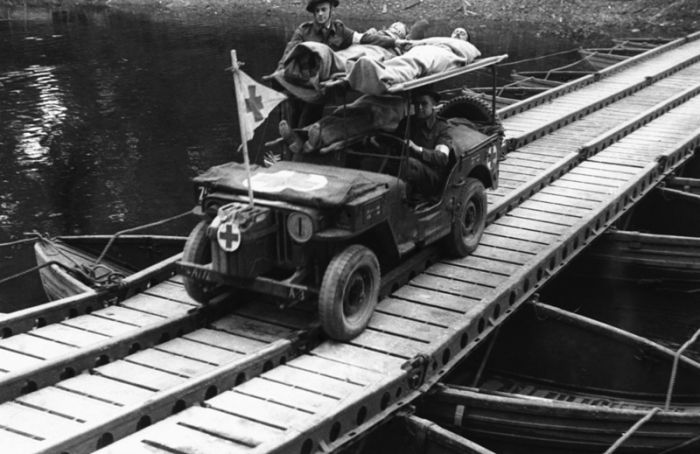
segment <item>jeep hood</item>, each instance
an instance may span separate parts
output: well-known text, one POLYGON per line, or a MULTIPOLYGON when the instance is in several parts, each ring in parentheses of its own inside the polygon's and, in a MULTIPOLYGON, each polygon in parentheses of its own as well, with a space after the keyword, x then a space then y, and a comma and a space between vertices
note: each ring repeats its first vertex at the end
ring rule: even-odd
MULTIPOLYGON (((283 201, 312 207, 325 208, 339 206, 376 189, 397 187, 403 191, 404 183, 396 177, 372 172, 321 165, 297 162, 282 161, 268 168, 252 165, 251 170, 254 196, 262 199, 283 201)), ((195 183, 208 185, 213 189, 246 195, 248 190, 247 176, 244 165, 239 163, 227 163, 209 169, 193 179, 195 183)))

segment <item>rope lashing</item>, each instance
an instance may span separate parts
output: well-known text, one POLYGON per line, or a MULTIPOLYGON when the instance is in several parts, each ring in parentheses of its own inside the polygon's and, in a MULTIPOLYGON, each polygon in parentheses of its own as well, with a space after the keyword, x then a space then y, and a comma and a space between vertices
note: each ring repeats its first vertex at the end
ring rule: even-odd
POLYGON ((691 338, 678 349, 674 356, 673 365, 669 382, 666 398, 664 409, 667 411, 669 410, 674 386, 675 386, 676 376, 680 357, 684 352, 688 348, 697 340, 700 335, 700 329, 698 329, 691 338))
POLYGON ((620 437, 611 447, 606 450, 604 454, 612 454, 628 439, 645 423, 651 419, 655 414, 661 410, 659 407, 654 407, 649 411, 641 418, 620 437))
POLYGON ((194 213, 190 210, 185 212, 168 218, 157 221, 139 226, 134 227, 117 232, 110 239, 105 247, 101 253, 95 261, 91 266, 93 268, 100 264, 100 263, 104 258, 107 252, 113 243, 119 236, 141 230, 147 228, 153 227, 186 217, 194 213))

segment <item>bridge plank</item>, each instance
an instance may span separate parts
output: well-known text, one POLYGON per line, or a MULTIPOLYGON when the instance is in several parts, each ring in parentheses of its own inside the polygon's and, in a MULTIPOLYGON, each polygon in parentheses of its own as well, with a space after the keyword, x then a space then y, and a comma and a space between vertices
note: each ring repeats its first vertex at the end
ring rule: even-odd
POLYGON ((186 377, 151 368, 143 365, 133 363, 124 360, 120 360, 100 367, 94 370, 92 374, 96 375, 147 389, 153 391, 159 391, 179 384, 185 381, 186 377))
POLYGON ((248 354, 258 350, 268 344, 266 342, 237 335, 224 331, 205 328, 197 330, 193 332, 185 334, 183 338, 206 345, 212 346, 243 354, 248 354))
POLYGON ((384 298, 377 307, 375 313, 380 314, 388 314, 414 321, 420 321, 425 320, 432 324, 446 329, 459 313, 451 310, 446 310, 438 307, 420 304, 409 301, 392 298, 384 298))
POLYGON ((383 379, 383 375, 379 372, 365 368, 335 361, 322 357, 310 354, 297 357, 286 366, 320 374, 339 380, 360 386, 368 386, 383 379))
POLYGON ((492 288, 484 286, 474 282, 459 281, 432 275, 420 274, 410 281, 412 285, 418 286, 438 291, 446 292, 456 295, 468 297, 472 299, 479 300, 490 294, 492 288))
POLYGON ((482 242, 474 252, 469 256, 473 257, 482 258, 490 260, 498 260, 505 263, 511 264, 516 266, 523 265, 529 261, 532 257, 532 253, 514 251, 512 250, 487 245, 482 242))
POLYGON ((78 347, 85 347, 109 338, 102 334, 94 333, 69 326, 62 323, 55 323, 32 331, 33 335, 53 340, 78 347))
POLYGON ((563 195, 547 193, 540 191, 528 199, 527 203, 536 202, 540 202, 568 208, 578 209, 585 213, 589 212, 595 207, 595 202, 588 200, 584 200, 577 197, 573 197, 570 195, 563 195))
POLYGON ((246 356, 242 353, 236 352, 214 345, 207 345, 200 342, 196 342, 184 337, 179 337, 158 345, 155 349, 189 358, 196 359, 212 364, 219 365, 237 360, 246 356))
MULTIPOLYGON (((203 431, 191 428, 174 421, 165 420, 161 423, 153 426, 148 427, 140 432, 139 438, 142 444, 152 445, 164 447, 166 452, 171 453, 188 453, 227 454, 240 454, 249 452, 250 448, 239 443, 203 432, 203 431)), ((108 452, 116 448, 108 448, 108 452)))
POLYGON ((90 422, 106 419, 119 412, 120 406, 113 403, 109 403, 54 387, 47 387, 26 395, 18 397, 16 401, 44 409, 46 411, 60 414, 83 421, 90 422))
MULTIPOLYGON (((513 213, 517 210, 518 216, 509 214, 498 219, 495 224, 498 226, 508 226, 516 229, 525 230, 529 232, 532 231, 538 234, 543 233, 549 236, 545 238, 555 237, 559 236, 573 224, 571 221, 568 225, 563 225, 558 222, 556 223, 551 220, 557 219, 555 215, 543 213, 539 216, 539 220, 529 219, 528 213, 516 209, 513 213)), ((527 238, 528 233, 523 237, 527 238)), ((549 239, 548 243, 553 240, 549 239)))
POLYGON ((465 257, 457 259, 450 259, 444 260, 442 262, 466 268, 480 270, 494 274, 504 276, 508 276, 516 272, 519 268, 517 265, 500 260, 496 258, 485 258, 471 254, 465 257))
POLYGON ((626 166, 619 165, 617 166, 612 166, 612 168, 610 164, 601 164, 590 160, 586 160, 580 164, 577 168, 579 169, 594 170, 595 172, 599 172, 605 175, 618 176, 622 179, 629 178, 629 176, 634 175, 638 172, 637 171, 626 166))
MULTIPOLYGON (((429 324, 423 321, 413 320, 405 318, 400 315, 395 315, 384 312, 375 312, 375 313, 370 321, 368 326, 372 329, 418 341, 425 343, 429 343, 444 332, 444 328, 429 324)), ((424 315, 430 316, 430 312, 425 310, 424 315)), ((430 322, 430 319, 425 320, 430 322)))
POLYGON ((68 431, 74 431, 82 424, 74 420, 49 413, 13 402, 7 402, 0 406, 0 426, 13 429, 17 432, 21 432, 45 439, 55 438, 59 437, 68 431))
POLYGON ((405 359, 374 351, 354 345, 346 343, 325 342, 314 349, 313 355, 339 362, 380 372, 395 369, 400 369, 405 362, 405 359))
POLYGON ((4 349, 0 346, 0 370, 7 372, 14 372, 33 367, 37 367, 40 363, 44 362, 44 360, 31 356, 4 349))
POLYGON ((253 338, 265 342, 271 342, 280 338, 284 338, 290 336, 293 332, 291 329, 277 325, 259 321, 249 318, 236 315, 232 315, 216 321, 210 325, 216 329, 234 334, 242 332, 245 332, 247 337, 253 338))
POLYGON ((142 327, 164 321, 165 317, 155 315, 119 306, 109 306, 109 307, 93 312, 92 315, 109 319, 134 326, 135 327, 142 327))
POLYGON ((327 410, 337 403, 338 399, 308 391, 294 386, 290 384, 284 384, 265 379, 264 377, 256 377, 236 387, 238 392, 254 397, 258 397, 270 401, 298 409, 310 414, 314 414, 327 410))
MULTIPOLYGON (((510 216, 514 219, 512 220, 523 219, 533 222, 538 222, 547 225, 553 225, 562 227, 565 229, 572 226, 581 219, 582 216, 578 216, 562 213, 553 212, 523 208, 522 205, 514 210, 506 217, 510 216)), ((551 233, 555 233, 553 230, 551 233)))
POLYGON ((186 304, 170 300, 152 296, 147 296, 143 294, 138 294, 120 303, 122 307, 128 308, 165 318, 169 318, 181 316, 198 307, 190 304, 186 304))
POLYGON ((279 307, 268 303, 256 302, 241 307, 236 310, 236 314, 267 323, 277 325, 290 329, 306 329, 316 318, 316 312, 304 311, 297 308, 280 309, 279 307))
POLYGON ((544 170, 548 168, 552 164, 543 162, 540 160, 533 157, 530 157, 518 152, 509 152, 506 156, 506 160, 509 164, 527 169, 544 170))
POLYGON ((569 181, 579 183, 583 183, 592 184, 601 187, 616 189, 627 180, 625 179, 615 179, 590 175, 576 174, 569 171, 566 175, 561 178, 561 181, 569 181))
POLYGON ((559 235, 544 232, 527 230, 527 229, 506 224, 509 221, 501 222, 501 218, 488 227, 488 233, 496 235, 500 235, 514 239, 519 239, 541 245, 549 244, 556 240, 559 235))
POLYGON ((70 353, 76 351, 76 347, 63 344, 31 335, 32 334, 21 333, 3 340, 0 344, 2 348, 18 352, 44 359, 55 357, 70 353))
POLYGON ((28 453, 40 451, 42 441, 34 438, 16 433, 0 427, 0 437, 2 440, 4 449, 6 449, 8 453, 28 453))
POLYGON ((110 337, 120 336, 129 332, 133 332, 137 327, 131 324, 127 324, 122 322, 96 316, 91 314, 66 320, 62 322, 65 325, 76 328, 110 337))
POLYGON ((607 196, 613 193, 614 188, 601 186, 597 184, 581 183, 564 179, 558 179, 551 184, 550 187, 557 188, 579 190, 593 197, 600 195, 603 196, 607 196))
POLYGON ((189 377, 195 376, 214 369, 216 365, 207 362, 202 359, 185 357, 162 350, 157 347, 144 350, 131 355, 126 358, 128 362, 147 367, 156 369, 180 376, 189 377))
POLYGON ((182 304, 186 304, 195 307, 201 306, 201 304, 192 299, 187 293, 182 282, 182 277, 178 275, 172 277, 169 281, 162 283, 148 289, 142 292, 148 295, 171 300, 182 304))
POLYGON ((362 390, 365 387, 341 380, 322 375, 318 373, 291 367, 286 365, 283 365, 266 372, 264 376, 265 379, 293 386, 308 391, 338 400, 343 399, 352 394, 362 390))
POLYGON ((573 199, 577 199, 586 202, 592 202, 599 203, 604 200, 606 194, 602 194, 581 190, 580 188, 576 189, 565 187, 561 185, 557 185, 551 184, 551 185, 544 187, 539 194, 550 195, 562 197, 567 197, 573 199))
POLYGON ((368 348, 388 355, 408 359, 427 349, 429 342, 425 341, 419 341, 402 336, 376 331, 370 327, 349 342, 351 345, 368 348))
POLYGON ((491 272, 472 268, 462 267, 448 263, 436 263, 426 270, 427 274, 459 280, 463 280, 471 282, 476 282, 484 286, 494 287, 500 284, 504 278, 504 274, 495 274, 491 272))
POLYGON ((392 293, 392 296, 399 298, 445 309, 462 312, 466 311, 470 305, 479 298, 471 298, 449 294, 428 288, 417 287, 409 284, 403 286, 392 293))
MULTIPOLYGON (((541 244, 510 237, 503 236, 489 227, 484 233, 482 237, 481 246, 490 246, 496 248, 509 250, 518 253, 536 254, 540 250, 541 244)), ((520 255, 518 257, 522 258, 524 256, 520 255)))
POLYGON ((270 427, 285 430, 291 427, 295 421, 301 418, 307 417, 309 413, 271 401, 252 396, 234 390, 232 391, 226 391, 206 401, 205 406, 211 408, 252 421, 264 424, 270 427))
POLYGON ((220 436, 222 438, 231 440, 250 448, 255 447, 272 438, 283 434, 284 430, 247 419, 211 408, 205 408, 198 406, 188 408, 179 415, 179 423, 191 428, 199 428, 212 434, 220 436))
POLYGON ((99 399, 117 404, 122 406, 138 404, 150 398, 155 392, 129 383, 124 383, 101 376, 89 374, 82 374, 70 379, 62 381, 56 387, 88 396, 92 398, 99 399))
POLYGON ((574 220, 574 221, 581 218, 587 214, 589 210, 577 207, 563 205, 557 203, 545 202, 529 199, 518 207, 529 215, 527 216, 536 216, 541 213, 553 214, 557 214, 565 219, 574 220))

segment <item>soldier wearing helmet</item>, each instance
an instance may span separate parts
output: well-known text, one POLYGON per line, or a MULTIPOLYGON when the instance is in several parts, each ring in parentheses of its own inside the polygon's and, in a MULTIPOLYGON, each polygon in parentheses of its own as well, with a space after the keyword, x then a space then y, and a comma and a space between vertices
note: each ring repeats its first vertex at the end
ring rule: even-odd
POLYGON ((339 0, 308 0, 306 10, 313 14, 313 21, 303 22, 295 31, 292 37, 286 46, 277 68, 282 68, 287 57, 298 43, 309 41, 324 43, 335 51, 344 49, 355 43, 359 43, 362 35, 347 27, 339 19, 333 19, 333 9, 339 5, 339 0))

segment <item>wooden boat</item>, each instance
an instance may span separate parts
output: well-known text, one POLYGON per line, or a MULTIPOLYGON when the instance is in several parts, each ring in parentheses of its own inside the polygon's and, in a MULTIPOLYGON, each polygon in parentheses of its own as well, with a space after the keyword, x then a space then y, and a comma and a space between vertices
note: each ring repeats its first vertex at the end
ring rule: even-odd
POLYGON ((444 386, 420 404, 418 414, 498 452, 507 444, 514 443, 526 452, 603 452, 617 442, 621 435, 641 420, 649 418, 624 441, 616 452, 659 452, 665 449, 679 448, 678 452, 698 452, 700 436, 700 364, 683 356, 678 362, 669 409, 664 409, 675 353, 653 342, 620 329, 541 303, 535 303, 521 308, 495 338, 491 347, 469 357, 467 363, 445 381, 444 386))
POLYGON ((700 179, 675 177, 668 180, 666 186, 654 190, 637 205, 633 211, 618 222, 616 228, 605 233, 588 248, 573 267, 578 274, 585 276, 598 276, 609 279, 661 284, 666 287, 700 289, 700 193, 700 179))
POLYGON ((110 285, 118 283, 120 279, 158 263, 181 252, 187 237, 152 235, 126 235, 115 237, 103 259, 95 266, 95 262, 109 242, 113 240, 113 235, 89 235, 87 236, 65 236, 52 239, 41 238, 33 245, 38 266, 54 263, 39 269, 42 284, 49 300, 53 300, 84 293, 91 293, 110 285))
POLYGON ((604 274, 607 279, 627 280, 643 283, 663 283, 668 286, 679 285, 700 288, 700 237, 695 237, 648 233, 633 231, 612 230, 605 233, 586 252, 578 266, 585 275, 593 272, 597 275, 604 274))
POLYGON ((623 37, 619 38, 613 38, 612 40, 616 45, 621 46, 626 46, 642 48, 649 49, 665 44, 673 40, 672 38, 654 37, 623 37))
POLYGON ((511 71, 511 77, 514 81, 518 82, 519 86, 528 87, 539 87, 547 89, 561 85, 567 82, 593 73, 593 71, 581 70, 552 70, 548 71, 511 71))
POLYGON ((511 79, 518 80, 531 77, 537 80, 545 80, 549 82, 555 82, 564 83, 594 73, 590 70, 558 70, 527 71, 511 71, 511 79))
MULTIPOLYGON (((515 82, 516 83, 497 87, 496 92, 496 96, 497 110, 508 106, 528 97, 536 95, 552 87, 532 86, 523 86, 515 82)), ((493 90, 493 87, 474 87, 469 89, 470 91, 490 103, 493 90)))
POLYGON ((643 52, 649 50, 649 48, 617 45, 612 47, 604 48, 585 48, 579 49, 579 53, 582 59, 586 61, 596 70, 600 70, 643 52))

